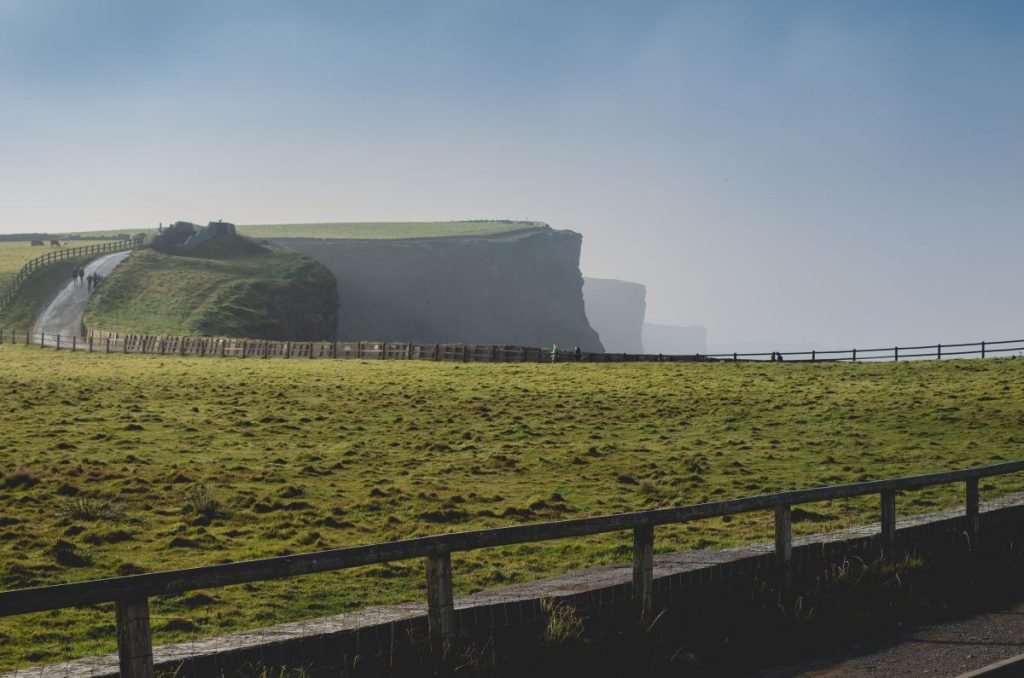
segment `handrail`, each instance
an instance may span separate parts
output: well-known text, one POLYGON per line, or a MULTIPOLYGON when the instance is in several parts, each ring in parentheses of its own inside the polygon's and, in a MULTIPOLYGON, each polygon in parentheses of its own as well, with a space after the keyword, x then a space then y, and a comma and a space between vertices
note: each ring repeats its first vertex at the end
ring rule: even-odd
POLYGON ((1024 460, 959 470, 775 493, 730 500, 628 513, 451 533, 383 543, 223 564, 0 592, 0 617, 152 596, 337 570, 447 553, 582 536, 731 515, 807 503, 914 489, 1024 471, 1024 460))
POLYGON ((883 558, 897 555, 896 492, 955 482, 966 482, 965 532, 970 544, 976 544, 980 530, 979 478, 1024 471, 1024 459, 993 465, 913 476, 774 493, 744 498, 637 512, 461 532, 316 552, 145 574, 0 592, 0 617, 111 602, 115 603, 121 675, 127 678, 151 678, 155 677, 148 599, 153 596, 310 574, 422 557, 426 559, 428 626, 432 643, 448 658, 455 637, 451 553, 484 548, 629 530, 633 530, 633 597, 642 622, 650 622, 654 603, 653 526, 773 509, 775 513, 775 563, 783 587, 790 587, 792 579, 792 505, 875 494, 881 495, 880 544, 883 558))
POLYGON ((71 248, 62 248, 56 251, 52 251, 31 260, 24 265, 10 282, 0 298, 0 311, 2 311, 10 304, 21 285, 31 274, 47 265, 68 259, 95 254, 120 251, 127 249, 133 249, 142 245, 145 239, 143 233, 130 238, 71 248))

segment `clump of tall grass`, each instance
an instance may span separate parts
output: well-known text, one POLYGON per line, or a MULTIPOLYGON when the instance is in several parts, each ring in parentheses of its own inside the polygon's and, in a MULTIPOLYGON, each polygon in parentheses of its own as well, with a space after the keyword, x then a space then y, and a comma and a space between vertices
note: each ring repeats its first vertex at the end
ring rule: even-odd
POLYGON ((192 514, 207 520, 227 517, 230 513, 230 507, 204 484, 200 484, 193 487, 185 493, 183 501, 183 513, 192 514))
POLYGON ((578 640, 583 636, 584 628, 583 620, 578 614, 576 608, 571 604, 551 599, 541 599, 540 604, 541 610, 547 619, 547 623, 540 637, 545 643, 553 645, 561 645, 578 640))
POLYGON ((127 514, 120 505, 97 498, 78 497, 65 500, 58 508, 57 512, 62 516, 71 520, 93 522, 101 521, 119 523, 128 521, 127 514))

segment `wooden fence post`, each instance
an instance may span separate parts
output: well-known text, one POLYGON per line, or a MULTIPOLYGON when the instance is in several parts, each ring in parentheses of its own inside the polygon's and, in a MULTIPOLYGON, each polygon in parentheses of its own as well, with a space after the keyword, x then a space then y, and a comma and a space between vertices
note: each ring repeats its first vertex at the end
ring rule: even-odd
POLYGON ((986 342, 982 340, 981 345, 981 358, 985 359, 986 355, 986 342))
POLYGON ((40 335, 40 348, 43 348, 44 346, 44 333, 41 332, 40 335))
POLYGON ((633 529, 633 595, 637 610, 638 622, 642 625, 649 623, 653 615, 654 602, 653 589, 653 555, 654 529, 653 525, 646 525, 633 529))
POLYGON ((290 342, 286 340, 285 345, 285 358, 290 358, 291 351, 290 346, 290 342))
POLYGON ((455 631, 452 571, 450 553, 446 552, 426 557, 426 563, 428 619, 429 631, 432 646, 436 652, 439 648, 442 659, 447 659, 452 647, 455 631))
POLYGON ((56 350, 60 351, 60 338, 61 338, 59 333, 58 333, 54 336, 56 336, 56 350))
POLYGON ((899 350, 898 346, 894 348, 894 361, 898 361, 899 359, 899 350))
POLYGON ((896 556, 896 515, 895 498, 896 494, 894 490, 886 490, 881 493, 881 558, 894 559, 896 556))
POLYGON ((77 335, 72 335, 72 351, 78 350, 77 349, 77 335))
POLYGON ((811 359, 812 361, 816 361, 816 350, 812 350, 811 355, 812 356, 811 359))
POLYGON ((116 602, 116 621, 120 675, 124 678, 151 678, 155 677, 148 600, 143 598, 135 600, 121 601, 116 602))
POLYGON ((941 360, 942 356, 942 345, 938 343, 937 348, 937 359, 941 360))
POLYGON ((852 349, 852 361, 855 362, 856 362, 857 358, 857 349, 853 348, 855 349, 852 349))
POLYGON ((966 481, 966 532, 972 553, 977 554, 979 545, 978 541, 980 529, 979 500, 979 482, 977 478, 972 478, 966 481))
POLYGON ((792 518, 790 505, 776 506, 775 513, 775 543, 776 563, 779 585, 788 593, 792 587, 792 518))

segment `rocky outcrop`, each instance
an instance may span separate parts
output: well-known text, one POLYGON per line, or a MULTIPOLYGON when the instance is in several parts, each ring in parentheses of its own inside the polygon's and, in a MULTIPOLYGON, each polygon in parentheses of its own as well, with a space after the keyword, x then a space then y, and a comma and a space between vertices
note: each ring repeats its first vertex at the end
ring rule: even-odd
POLYGON ((586 277, 583 290, 586 314, 591 326, 597 331, 605 350, 610 352, 638 354, 644 352, 644 346, 642 342, 642 329, 646 308, 646 287, 641 284, 613 279, 590 278, 586 277))
POLYGON ((580 346, 584 351, 602 351, 601 341, 588 322, 584 310, 579 259, 582 235, 541 226, 496 235, 378 240, 291 238, 272 238, 272 242, 309 256, 324 264, 336 277, 339 301, 337 336, 339 340, 370 340, 546 346, 556 343, 563 347, 580 346))
POLYGON ((643 323, 643 341, 647 353, 670 355, 691 355, 707 353, 707 329, 702 326, 678 326, 643 323))
MULTIPOLYGON (((236 234, 235 224, 220 221, 216 222, 211 222, 205 227, 201 228, 190 222, 179 221, 165 228, 161 227, 150 245, 155 249, 164 253, 182 255, 192 254, 206 242, 216 239, 244 242, 236 234)), ((241 249, 236 246, 231 249, 241 249)))

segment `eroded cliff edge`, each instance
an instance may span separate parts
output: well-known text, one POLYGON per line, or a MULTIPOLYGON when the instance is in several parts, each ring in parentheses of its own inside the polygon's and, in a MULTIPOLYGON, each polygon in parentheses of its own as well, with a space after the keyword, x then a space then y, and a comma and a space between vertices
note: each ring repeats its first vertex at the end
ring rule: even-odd
POLYGON ((587 351, 603 351, 599 337, 588 322, 584 309, 579 261, 582 236, 572 231, 556 230, 544 225, 495 235, 377 240, 298 238, 272 238, 272 242, 309 256, 324 264, 336 278, 339 301, 337 337, 342 340, 371 340, 547 346, 557 342, 563 348, 578 346, 587 351))

